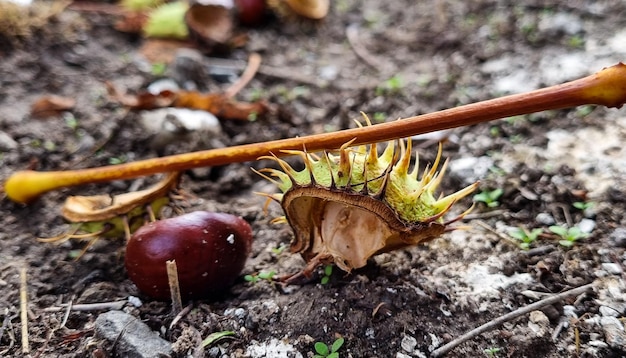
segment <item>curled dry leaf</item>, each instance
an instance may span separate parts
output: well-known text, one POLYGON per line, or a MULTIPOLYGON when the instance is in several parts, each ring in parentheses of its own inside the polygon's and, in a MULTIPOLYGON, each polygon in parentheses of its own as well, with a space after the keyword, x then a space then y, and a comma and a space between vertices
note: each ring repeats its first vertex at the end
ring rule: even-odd
POLYGON ((268 109, 267 105, 263 102, 256 102, 250 103, 235 101, 226 94, 216 93, 203 93, 192 91, 181 91, 175 92, 167 90, 161 92, 157 94, 152 94, 148 92, 142 92, 136 95, 129 95, 120 93, 112 84, 107 83, 109 94, 124 105, 137 110, 143 110, 167 107, 174 107, 196 109, 207 111, 222 119, 247 120, 263 116, 267 113, 268 109))
POLYGON ((58 115, 62 112, 74 108, 75 104, 75 100, 72 98, 53 95, 48 95, 38 98, 31 106, 31 115, 36 118, 46 118, 58 115))
POLYGON ((190 31, 190 35, 201 43, 206 45, 211 48, 218 47, 227 47, 232 37, 233 25, 230 10, 220 5, 205 5, 196 3, 189 8, 185 15, 185 21, 190 31))
POLYGON ((130 234, 149 221, 154 221, 157 215, 171 200, 171 193, 176 191, 181 175, 180 171, 167 174, 165 178, 147 189, 122 194, 111 197, 110 195, 74 196, 68 197, 62 208, 62 216, 72 224, 70 231, 51 238, 39 238, 43 242, 62 242, 72 239, 87 239, 94 240, 100 237, 117 237, 124 236, 128 238, 130 234))
POLYGON ((435 192, 441 182, 447 166, 447 160, 438 173, 441 151, 441 146, 436 160, 431 169, 427 167, 419 180, 417 159, 410 173, 411 143, 409 139, 406 148, 401 140, 398 153, 396 141, 389 142, 383 154, 378 156, 376 144, 352 148, 348 142, 336 153, 323 152, 320 157, 301 151, 289 151, 303 159, 305 167, 302 171, 296 171, 286 162, 276 157, 264 157, 276 161, 283 170, 269 169, 262 170, 279 180, 260 174, 277 185, 283 193, 266 196, 280 203, 286 216, 284 220, 293 228, 295 236, 291 244, 291 251, 300 253, 308 264, 302 272, 286 279, 287 283, 302 275, 308 276, 319 265, 333 263, 346 272, 363 267, 370 256, 433 240, 449 229, 450 224, 462 218, 469 210, 449 222, 444 221, 443 216, 455 202, 471 193, 476 188, 474 184, 445 197, 436 197, 435 192))

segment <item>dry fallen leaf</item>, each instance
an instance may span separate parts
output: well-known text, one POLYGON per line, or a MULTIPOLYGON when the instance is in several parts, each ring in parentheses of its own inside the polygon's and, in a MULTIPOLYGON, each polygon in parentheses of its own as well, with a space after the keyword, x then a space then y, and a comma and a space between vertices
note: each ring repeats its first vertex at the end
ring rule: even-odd
POLYGON ((124 105, 137 110, 143 110, 167 107, 175 107, 205 110, 222 119, 247 120, 265 115, 269 109, 264 102, 252 102, 254 103, 241 102, 234 100, 225 94, 217 93, 203 93, 192 91, 181 91, 175 92, 167 90, 154 94, 147 92, 142 92, 135 95, 124 94, 118 91, 112 84, 107 83, 109 94, 115 99, 124 105))
POLYGON ((31 105, 31 115, 36 118, 47 118, 55 116, 59 114, 64 111, 72 109, 75 105, 75 100, 72 98, 53 95, 47 95, 39 98, 31 105))

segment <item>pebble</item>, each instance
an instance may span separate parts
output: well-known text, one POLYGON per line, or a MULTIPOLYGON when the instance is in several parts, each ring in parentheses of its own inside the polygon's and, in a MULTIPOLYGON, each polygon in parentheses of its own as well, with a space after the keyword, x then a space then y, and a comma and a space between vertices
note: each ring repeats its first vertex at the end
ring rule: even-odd
POLYGON ((626 228, 625 228, 619 227, 621 228, 617 228, 609 235, 609 239, 618 247, 626 248, 626 228))
POLYGON ((535 219, 537 222, 538 223, 544 225, 554 225, 556 222, 551 214, 547 213, 538 213, 535 219))
POLYGON ((409 335, 404 335, 401 342, 401 347, 404 351, 408 353, 412 353, 417 345, 417 340, 413 337, 409 335))
POLYGON ((450 174, 458 178, 468 185, 486 177, 490 169, 494 164, 493 158, 483 156, 481 157, 469 157, 457 159, 450 162, 449 169, 450 174))
POLYGON ((544 16, 539 23, 538 30, 549 36, 554 36, 560 33, 568 35, 575 35, 583 32, 583 27, 581 19, 579 17, 572 14, 563 12, 544 16))
POLYGON ((144 323, 133 316, 121 311, 110 311, 99 315, 95 322, 95 329, 96 335, 105 339, 112 343, 117 342, 114 346, 115 350, 115 356, 143 358, 155 358, 170 357, 173 352, 171 348, 171 343, 161 338, 144 323))
POLYGON ((17 149, 18 145, 18 144, 10 135, 3 131, 0 131, 0 151, 7 151, 17 149))
POLYGON ((623 271, 621 265, 614 263, 602 263, 602 269, 606 271, 611 274, 616 275, 621 275, 622 271, 623 271))
POLYGON ((600 306, 599 310, 600 314, 604 317, 618 317, 620 316, 620 312, 614 308, 606 306, 600 306))
POLYGON ((593 220, 585 218, 580 221, 577 226, 583 233, 591 233, 595 227, 597 223, 593 220))
POLYGON ((550 328, 550 321, 548 317, 543 312, 539 311, 532 311, 529 316, 529 320, 528 325, 529 329, 534 332, 536 337, 542 337, 546 336, 549 332, 550 328))
POLYGON ((617 317, 601 317, 600 324, 603 330, 605 336, 605 340, 608 345, 612 348, 621 351, 626 351, 626 333, 624 327, 620 321, 617 317))

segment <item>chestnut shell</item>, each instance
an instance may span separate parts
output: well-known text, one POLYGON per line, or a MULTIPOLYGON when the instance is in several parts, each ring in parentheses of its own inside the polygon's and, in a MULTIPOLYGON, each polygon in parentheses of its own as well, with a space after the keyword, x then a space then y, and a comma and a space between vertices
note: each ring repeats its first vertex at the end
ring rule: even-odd
POLYGON ((242 218, 229 214, 198 211, 150 223, 137 230, 128 242, 126 250, 125 265, 130 278, 142 292, 156 299, 166 300, 170 298, 166 267, 166 260, 176 260, 181 295, 184 300, 205 298, 221 294, 231 285, 241 272, 250 251, 253 238, 250 225, 242 218))

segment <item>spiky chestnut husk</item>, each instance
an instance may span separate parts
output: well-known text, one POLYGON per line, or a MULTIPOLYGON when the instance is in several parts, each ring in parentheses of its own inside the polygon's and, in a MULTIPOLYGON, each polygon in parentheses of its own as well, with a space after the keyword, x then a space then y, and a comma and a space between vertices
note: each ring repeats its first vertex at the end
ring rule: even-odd
POLYGON ((181 1, 174 1, 176 2, 167 3, 159 6, 150 12, 148 20, 143 29, 144 33, 147 37, 185 39, 189 36, 189 31, 184 19, 189 6, 187 2, 181 1))
POLYGON ((283 194, 264 194, 281 204, 285 214, 284 218, 294 230, 295 236, 291 244, 291 251, 300 253, 308 263, 302 274, 307 275, 319 265, 333 263, 343 270, 349 272, 353 269, 363 267, 371 256, 429 241, 438 237, 448 229, 448 225, 464 216, 469 210, 452 220, 445 223, 443 216, 455 202, 471 193, 477 184, 472 185, 445 197, 436 197, 435 192, 440 184, 447 166, 447 160, 438 173, 441 154, 441 145, 434 165, 425 168, 422 176, 418 179, 419 164, 417 158, 411 172, 411 140, 405 146, 403 141, 390 141, 383 153, 379 157, 376 144, 365 146, 351 147, 349 143, 344 144, 337 153, 325 152, 319 157, 304 151, 289 151, 285 153, 301 156, 306 167, 300 171, 295 170, 285 161, 275 156, 262 158, 275 160, 283 170, 268 168, 260 170, 270 175, 259 174, 278 185, 283 194))

